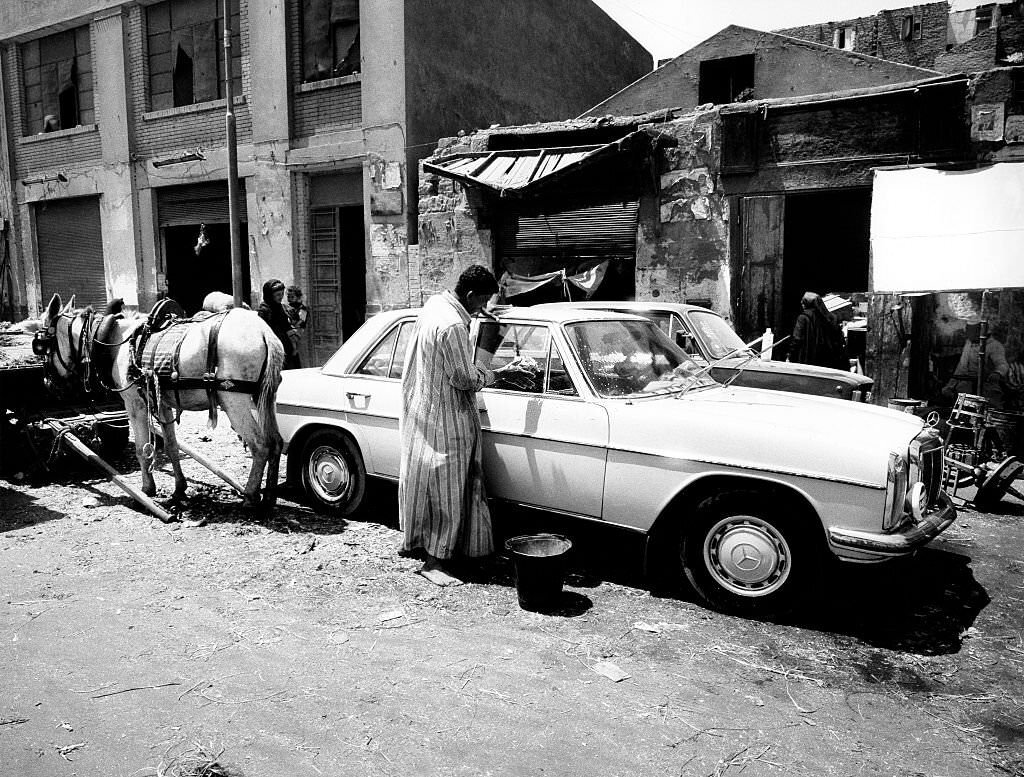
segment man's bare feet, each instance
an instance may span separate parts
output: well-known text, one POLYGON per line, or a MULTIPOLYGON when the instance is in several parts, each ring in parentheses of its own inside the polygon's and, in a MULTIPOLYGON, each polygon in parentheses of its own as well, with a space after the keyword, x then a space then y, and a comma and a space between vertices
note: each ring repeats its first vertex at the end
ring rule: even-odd
POLYGON ((451 575, 444 567, 442 561, 432 556, 428 556, 427 560, 417 574, 419 574, 432 583, 440 587, 461 585, 463 581, 451 575))

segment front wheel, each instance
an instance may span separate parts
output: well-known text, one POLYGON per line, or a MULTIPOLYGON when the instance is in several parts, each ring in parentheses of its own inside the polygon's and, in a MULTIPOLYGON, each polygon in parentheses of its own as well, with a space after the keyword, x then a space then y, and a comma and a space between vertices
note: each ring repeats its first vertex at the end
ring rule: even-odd
POLYGON ((775 615, 791 609, 801 596, 813 592, 824 561, 815 536, 817 527, 812 524, 802 524, 795 515, 765 504, 765 496, 747 492, 731 492, 704 499, 698 507, 692 523, 683 534, 680 550, 680 558, 686 577, 699 595, 714 608, 733 613, 758 616, 775 615))
POLYGON ((365 465, 357 448, 343 433, 331 430, 323 430, 313 434, 303 448, 301 467, 301 480, 304 491, 315 507, 340 516, 350 515, 358 509, 364 497, 366 481, 365 465))

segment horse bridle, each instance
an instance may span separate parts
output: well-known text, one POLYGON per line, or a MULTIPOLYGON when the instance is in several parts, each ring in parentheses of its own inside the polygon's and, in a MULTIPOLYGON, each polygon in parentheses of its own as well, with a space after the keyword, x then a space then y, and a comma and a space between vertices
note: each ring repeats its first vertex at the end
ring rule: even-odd
MULTIPOLYGON (((94 390, 91 364, 93 347, 97 344, 102 346, 111 347, 122 345, 130 339, 131 333, 118 343, 107 343, 95 339, 102 320, 90 309, 77 314, 59 313, 48 325, 45 330, 38 331, 33 335, 32 348, 33 353, 44 358, 44 372, 47 385, 54 388, 58 381, 69 381, 73 378, 79 378, 85 391, 90 392, 94 390), (68 337, 71 349, 69 356, 70 362, 66 361, 61 351, 57 330, 60 319, 68 319, 72 322, 68 326, 68 337), (81 318, 83 323, 76 341, 73 335, 73 323, 76 318, 81 318), (54 356, 66 372, 66 377, 57 372, 53 358, 54 356)), ((119 389, 105 385, 99 376, 95 376, 98 389, 110 391, 124 391, 132 385, 119 389)))

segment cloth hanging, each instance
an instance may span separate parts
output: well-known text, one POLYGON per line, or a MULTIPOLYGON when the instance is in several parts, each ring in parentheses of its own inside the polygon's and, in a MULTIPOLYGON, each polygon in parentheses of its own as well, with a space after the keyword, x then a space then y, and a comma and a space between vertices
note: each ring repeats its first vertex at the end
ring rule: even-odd
POLYGON ((522 276, 505 271, 500 281, 500 286, 503 296, 507 298, 531 292, 549 283, 558 282, 563 286, 563 291, 566 298, 570 298, 568 285, 571 284, 582 290, 589 299, 603 280, 608 269, 608 261, 606 260, 581 271, 569 275, 564 268, 559 270, 534 276, 522 276))

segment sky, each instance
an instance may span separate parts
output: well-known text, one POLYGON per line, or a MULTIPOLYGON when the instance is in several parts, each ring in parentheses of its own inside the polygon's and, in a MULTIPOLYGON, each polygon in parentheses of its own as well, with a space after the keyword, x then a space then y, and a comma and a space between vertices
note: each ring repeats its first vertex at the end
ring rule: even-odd
POLYGON ((912 5, 903 0, 804 0, 593 0, 652 53, 656 60, 673 57, 694 46, 730 24, 768 31, 781 28, 874 15, 884 8, 900 8, 912 5))

